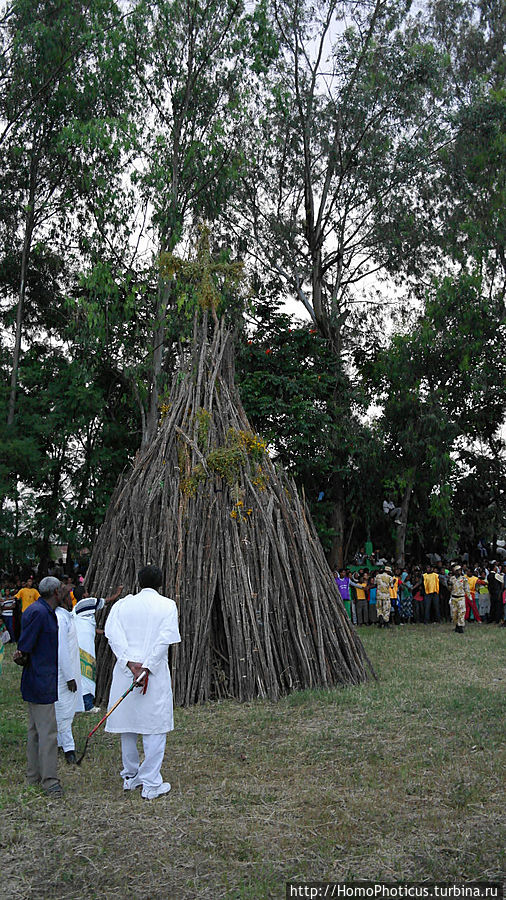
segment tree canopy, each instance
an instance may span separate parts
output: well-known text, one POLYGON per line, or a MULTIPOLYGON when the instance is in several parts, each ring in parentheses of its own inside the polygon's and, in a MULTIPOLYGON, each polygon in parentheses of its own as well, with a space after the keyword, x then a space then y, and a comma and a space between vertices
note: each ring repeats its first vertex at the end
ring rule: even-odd
POLYGON ((1 565, 6 569, 31 555, 48 558, 51 542, 68 542, 72 552, 93 543, 118 476, 155 438, 169 386, 191 344, 196 291, 166 260, 187 258, 198 224, 206 221, 216 265, 242 264, 246 278, 241 289, 210 271, 209 289, 220 294, 223 312, 236 337, 236 363, 243 404, 251 423, 305 492, 331 565, 340 564, 368 538, 398 558, 499 537, 505 524, 504 408, 505 404, 505 21, 499 0, 435 0, 415 9, 396 0, 261 0, 210 0, 206 4, 139 0, 69 3, 50 0, 4 0, 0 13, 0 406, 4 423, 0 456, 1 565), (385 521, 381 503, 388 495, 402 511, 400 526, 385 521))

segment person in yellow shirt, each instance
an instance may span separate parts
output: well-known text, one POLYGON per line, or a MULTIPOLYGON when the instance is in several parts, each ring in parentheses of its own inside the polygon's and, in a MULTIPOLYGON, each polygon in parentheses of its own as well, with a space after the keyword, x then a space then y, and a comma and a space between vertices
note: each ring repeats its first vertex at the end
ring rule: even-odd
POLYGON ((400 620, 399 613, 399 592, 400 570, 396 569, 392 577, 392 582, 389 590, 391 607, 390 618, 395 624, 399 624, 400 620))
POLYGON ((470 593, 469 597, 466 593, 465 600, 466 605, 465 620, 467 622, 470 618, 471 609, 473 612, 474 620, 479 623, 482 621, 476 606, 476 588, 479 578, 473 574, 468 567, 464 567, 464 575, 467 579, 469 585, 470 593))
POLYGON ((355 588, 356 596, 356 607, 357 625, 368 624, 367 601, 366 593, 367 589, 367 581, 362 570, 357 573, 356 580, 350 579, 350 585, 355 588))
POLYGON ((13 597, 21 601, 21 614, 34 602, 38 599, 40 595, 37 589, 33 587, 33 577, 30 576, 27 580, 24 585, 13 597))
POLYGON ((424 597, 424 624, 430 624, 431 609, 434 608, 435 619, 439 624, 441 620, 440 616, 439 593, 439 575, 434 571, 433 567, 429 565, 426 572, 423 575, 424 597))

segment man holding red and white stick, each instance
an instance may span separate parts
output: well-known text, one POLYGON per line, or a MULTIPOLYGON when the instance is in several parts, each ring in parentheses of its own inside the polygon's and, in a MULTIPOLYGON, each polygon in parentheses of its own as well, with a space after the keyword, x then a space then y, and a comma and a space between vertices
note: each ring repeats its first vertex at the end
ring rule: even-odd
POLYGON ((141 786, 143 799, 153 799, 170 791, 170 784, 163 782, 160 771, 164 755, 167 732, 173 730, 173 707, 171 679, 168 663, 168 649, 171 644, 180 642, 177 608, 175 602, 159 593, 163 578, 161 570, 154 566, 147 566, 140 571, 138 576, 140 592, 117 601, 110 613, 105 626, 105 634, 117 661, 114 668, 109 700, 109 707, 129 688, 133 678, 137 680, 144 673, 139 689, 132 690, 107 720, 106 731, 121 734, 123 768, 121 772, 125 791, 141 786), (140 734, 143 739, 145 759, 140 764, 137 743, 140 734))

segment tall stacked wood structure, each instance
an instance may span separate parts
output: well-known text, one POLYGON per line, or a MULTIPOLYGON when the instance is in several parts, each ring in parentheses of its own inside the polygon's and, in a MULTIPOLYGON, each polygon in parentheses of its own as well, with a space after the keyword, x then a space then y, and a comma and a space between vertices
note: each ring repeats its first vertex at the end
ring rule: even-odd
MULTIPOLYGON (((147 563, 159 564, 164 574, 164 591, 178 604, 182 642, 170 651, 175 703, 189 705, 213 698, 232 697, 243 700, 259 697, 276 698, 291 691, 310 687, 357 683, 366 679, 371 669, 360 641, 350 624, 312 522, 292 480, 270 457, 262 440, 252 431, 235 385, 232 334, 218 317, 208 248, 204 238, 190 271, 203 307, 196 316, 192 349, 174 378, 169 399, 162 408, 159 432, 147 451, 137 457, 130 471, 118 483, 91 559, 87 580, 88 591, 99 594, 123 582, 125 593, 136 590, 136 573, 147 563)), ((103 636, 97 644, 97 702, 106 702, 113 661, 103 636)), ((169 275, 178 267, 170 261, 169 275)))

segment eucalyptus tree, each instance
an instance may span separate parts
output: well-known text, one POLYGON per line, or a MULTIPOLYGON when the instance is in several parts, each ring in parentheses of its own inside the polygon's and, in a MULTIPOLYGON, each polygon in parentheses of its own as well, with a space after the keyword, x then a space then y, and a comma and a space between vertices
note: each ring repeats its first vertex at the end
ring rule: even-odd
POLYGON ((46 553, 50 529, 63 526, 65 505, 72 500, 71 482, 75 460, 81 456, 74 432, 85 428, 84 411, 97 423, 100 407, 90 413, 90 404, 81 402, 80 418, 74 414, 77 360, 69 377, 65 363, 73 359, 72 304, 68 302, 78 271, 93 252, 102 255, 107 241, 99 234, 96 196, 101 192, 109 195, 120 180, 124 156, 124 122, 128 106, 128 68, 124 66, 125 48, 122 31, 126 13, 114 0, 74 3, 45 0, 13 0, 5 4, 1 26, 2 50, 0 61, 0 233, 3 241, 0 262, 0 314, 2 325, 2 385, 0 405, 6 424, 0 464, 0 503, 2 519, 12 536, 18 531, 20 498, 38 497, 35 513, 30 515, 34 538, 39 538, 46 553), (54 426, 53 442, 45 439, 43 416, 49 429, 54 426), (57 415, 66 415, 66 428, 60 428, 57 415), (62 453, 55 445, 62 440, 62 453), (49 363, 54 356, 54 372, 49 363))
POLYGON ((475 550, 480 539, 490 543, 492 556, 496 557, 497 539, 503 535, 506 524, 506 464, 504 443, 496 438, 493 442, 480 442, 461 455, 459 470, 452 499, 452 506, 458 530, 461 536, 461 547, 464 539, 475 550))
MULTIPOLYGON (((141 0, 135 4, 128 26, 132 67, 137 86, 137 115, 134 141, 138 156, 132 178, 148 212, 147 232, 155 261, 163 253, 169 253, 188 236, 189 229, 201 218, 214 223, 234 188, 241 159, 243 110, 248 93, 252 88, 251 69, 258 63, 257 36, 263 29, 262 3, 247 7, 243 0, 209 0, 205 3, 161 0, 141 0)), ((145 384, 136 385, 142 426, 142 447, 147 447, 156 432, 159 415, 159 398, 170 341, 170 320, 176 312, 176 302, 170 279, 157 278, 147 294, 153 326, 150 341, 150 355, 145 384)))
POLYGON ((432 182, 433 240, 448 261, 445 277, 439 277, 431 288, 425 314, 433 323, 433 341, 442 351, 431 360, 436 373, 451 351, 453 368, 447 379, 443 408, 458 427, 459 438, 453 454, 453 475, 438 495, 440 499, 447 488, 456 495, 450 507, 456 528, 474 535, 496 532, 504 512, 504 499, 498 486, 504 481, 504 437, 501 431, 506 393, 506 375, 501 348, 506 332, 506 255, 506 94, 504 89, 506 21, 502 2, 465 0, 456 5, 436 0, 429 5, 432 35, 447 55, 455 99, 449 112, 454 138, 439 154, 439 170, 432 182), (477 502, 469 488, 471 471, 482 484, 481 500, 477 502), (488 508, 488 528, 483 528, 488 508), (463 503, 467 490, 468 510, 463 503))
POLYGON ((505 148, 506 100, 504 77, 506 70, 506 20, 503 3, 498 0, 462 0, 457 5, 442 0, 434 0, 429 6, 431 29, 434 39, 447 55, 455 97, 450 113, 455 138, 439 154, 440 171, 433 184, 435 205, 433 239, 443 250, 450 262, 451 271, 472 269, 482 280, 483 290, 506 297, 506 251, 505 246, 506 224, 506 152, 505 148))
POLYGON ((348 555, 352 540, 364 543, 375 523, 377 498, 381 491, 378 460, 378 446, 364 417, 367 407, 367 396, 356 384, 351 397, 354 408, 344 412, 340 423, 341 449, 346 448, 346 465, 338 474, 343 483, 346 500, 345 541, 335 554, 334 509, 332 489, 336 475, 336 431, 334 395, 337 388, 350 395, 349 382, 342 383, 344 376, 340 361, 313 325, 277 311, 272 300, 257 298, 255 309, 255 330, 243 335, 237 359, 238 382, 244 407, 254 426, 276 454, 276 458, 295 479, 303 491, 331 565, 341 565, 348 555))
MULTIPOLYGON (((174 303, 166 320, 171 289, 158 278, 158 256, 182 240, 197 217, 215 220, 233 186, 240 159, 241 98, 251 87, 248 70, 265 64, 256 42, 263 29, 262 4, 246 13, 241 3, 219 2, 200 4, 130 2, 119 7, 107 0, 91 5, 15 0, 3 22, 5 42, 0 75, 3 161, 1 217, 5 251, 1 266, 2 316, 7 329, 16 333, 7 421, 14 422, 22 338, 28 349, 38 335, 54 338, 84 367, 88 362, 87 382, 90 398, 99 384, 113 398, 120 387, 128 397, 126 416, 130 417, 130 395, 137 398, 140 429, 131 428, 133 439, 147 443, 157 428, 159 384, 171 364, 168 350, 182 322, 174 303), (42 303, 40 271, 44 260, 60 260, 52 308, 42 303)), ((115 412, 98 391, 85 443, 78 453, 81 464, 67 478, 80 505, 93 451, 106 461, 108 449, 96 435, 96 423, 115 435, 115 412)), ((115 453, 120 470, 124 455, 115 453)), ((86 514, 93 528, 93 510, 86 514)), ((66 526, 75 531, 71 515, 66 526)), ((12 449, 19 436, 12 432, 12 449)))
POLYGON ((257 115, 249 149, 250 168, 243 179, 241 203, 235 206, 235 227, 259 265, 279 274, 286 294, 300 303, 340 361, 343 372, 334 389, 335 453, 334 509, 335 559, 341 556, 345 509, 344 483, 339 473, 346 470, 350 451, 341 423, 353 413, 349 360, 352 340, 350 313, 360 294, 374 288, 386 272, 400 280, 423 273, 430 244, 430 214, 419 200, 437 160, 437 151, 448 136, 445 117, 445 67, 442 58, 426 35, 423 19, 409 16, 409 3, 386 0, 322 0, 316 4, 298 0, 273 0, 269 12, 280 48, 275 67, 265 80, 265 108, 257 115))
POLYGON ((274 0, 271 11, 280 49, 274 76, 269 72, 265 106, 257 120, 249 149, 252 165, 243 182, 243 205, 239 208, 235 226, 250 237, 247 248, 284 279, 288 294, 301 302, 322 334, 340 353, 343 323, 356 286, 380 272, 420 272, 431 223, 418 198, 437 162, 437 151, 447 138, 444 60, 426 35, 423 20, 409 17, 409 2, 326 0, 315 5, 294 0, 274 0))
MULTIPOLYGON (((96 322, 93 336, 73 315, 73 299, 68 279, 64 276, 65 260, 37 245, 32 251, 27 283, 27 299, 25 318, 25 348, 19 371, 16 428, 4 430, 0 448, 0 495, 4 500, 0 513, 1 530, 8 543, 10 560, 26 559, 21 537, 29 533, 31 545, 39 555, 43 565, 48 560, 50 541, 67 542, 72 553, 77 546, 90 545, 101 521, 118 475, 136 451, 139 439, 135 406, 127 380, 119 378, 113 360, 118 344, 113 327, 101 335, 100 322, 96 322)), ((3 413, 8 401, 8 373, 10 362, 6 346, 0 352, 2 379, 0 406, 3 413)), ((123 296, 113 304, 111 295, 102 294, 106 322, 114 316, 123 296)), ((3 266, 0 270, 3 287, 8 273, 3 266)), ((131 332, 132 324, 127 322, 123 328, 131 332)))
POLYGON ((47 242, 53 250, 64 248, 67 256, 78 197, 83 197, 81 180, 86 163, 71 137, 72 125, 116 115, 121 107, 123 94, 119 65, 110 66, 111 47, 115 46, 115 27, 124 17, 114 0, 100 0, 92 4, 85 2, 55 2, 51 0, 13 0, 6 8, 3 24, 3 47, 0 76, 0 116, 3 127, 1 154, 2 225, 6 257, 18 257, 16 317, 7 426, 14 424, 17 386, 29 268, 34 244, 47 242))
MULTIPOLYGON (((436 519, 446 519, 439 531, 449 539, 460 519, 453 507, 453 496, 458 487, 457 471, 463 471, 462 460, 474 458, 480 446, 486 448, 479 455, 495 459, 497 472, 504 472, 503 446, 500 431, 503 424, 506 393, 506 370, 502 350, 506 336, 506 323, 502 299, 483 290, 482 281, 478 276, 462 273, 458 279, 449 277, 438 283, 427 294, 425 306, 409 329, 395 333, 385 346, 367 360, 357 361, 381 411, 377 425, 379 438, 386 449, 385 477, 401 496, 401 524, 396 533, 396 557, 403 563, 412 497, 417 496, 420 506, 436 519)), ((495 479, 498 485, 503 474, 495 479)))

